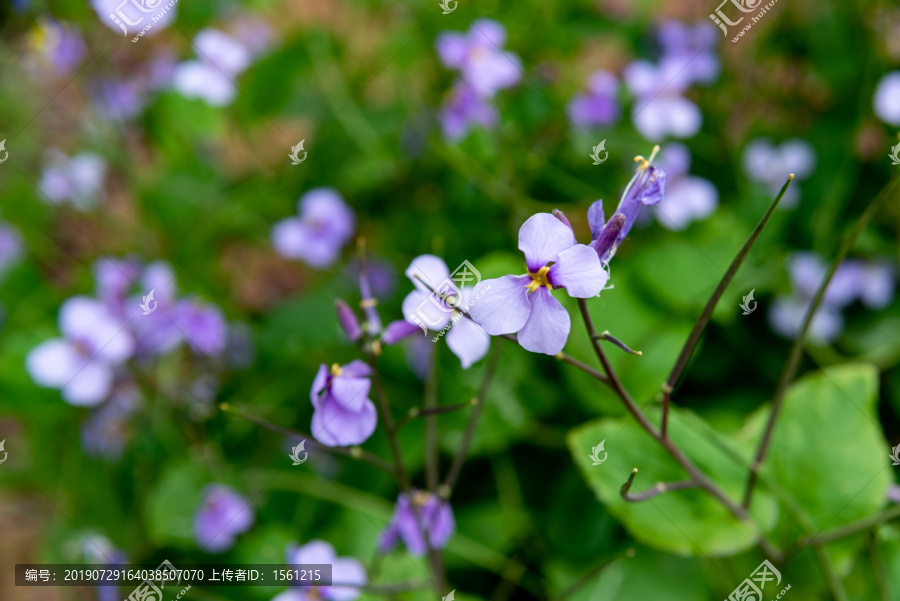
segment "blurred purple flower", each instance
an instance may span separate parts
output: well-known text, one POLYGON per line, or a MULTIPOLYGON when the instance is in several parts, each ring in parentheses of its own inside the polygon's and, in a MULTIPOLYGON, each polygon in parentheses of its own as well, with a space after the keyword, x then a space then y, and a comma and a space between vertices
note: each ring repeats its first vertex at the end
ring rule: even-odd
POLYGON ((467 311, 472 300, 472 287, 465 286, 460 289, 453 280, 446 264, 442 259, 433 255, 425 254, 413 259, 405 273, 416 288, 405 297, 402 306, 402 312, 408 322, 415 325, 412 330, 407 329, 403 332, 408 333, 418 327, 426 328, 433 331, 439 331, 450 325, 446 338, 449 349, 460 359, 463 369, 467 369, 486 354, 490 345, 490 338, 479 325, 470 319, 464 317, 457 308, 467 311), (448 294, 445 300, 441 294, 448 294))
POLYGON ((238 92, 236 79, 250 64, 252 56, 249 48, 239 41, 216 29, 207 28, 201 31, 195 36, 193 45, 200 59, 182 62, 176 67, 173 76, 173 88, 187 98, 198 98, 215 107, 226 106, 232 103, 238 92))
POLYGON ((773 194, 777 194, 791 172, 795 175, 794 183, 789 187, 779 206, 788 209, 796 206, 800 197, 800 191, 796 182, 807 178, 812 174, 816 166, 816 155, 812 146, 804 140, 798 139, 787 140, 780 147, 776 147, 769 139, 759 138, 748 143, 744 150, 742 160, 745 172, 751 181, 762 184, 773 194))
POLYGON ((506 31, 503 25, 491 19, 482 18, 474 21, 467 33, 447 32, 439 34, 436 41, 437 52, 442 63, 449 68, 459 70, 464 80, 475 94, 483 98, 492 98, 499 90, 511 87, 520 81, 522 69, 521 61, 515 53, 502 50, 506 37, 506 31))
POLYGON ((900 71, 894 71, 883 76, 876 88, 873 100, 874 111, 880 120, 892 126, 900 126, 900 71))
MULTIPOLYGON (((786 338, 796 339, 799 334, 810 304, 811 300, 792 296, 779 296, 774 300, 769 313, 769 321, 775 331, 786 338)), ((811 341, 821 344, 830 342, 837 338, 843 329, 844 321, 839 308, 823 303, 818 309, 811 323, 808 335, 811 341)))
POLYGON ((97 111, 101 117, 118 122, 125 121, 141 113, 146 103, 146 97, 143 89, 133 81, 120 79, 106 78, 94 84, 92 94, 97 111))
POLYGON ((11 225, 0 222, 0 277, 21 258, 23 248, 23 244, 21 236, 18 230, 11 225))
POLYGON ((894 503, 900 503, 900 485, 893 483, 889 486, 887 496, 888 500, 894 503))
POLYGON ((489 129, 494 128, 499 120, 499 116, 496 110, 485 97, 479 96, 469 84, 463 81, 455 84, 448 94, 439 114, 439 118, 444 135, 451 140, 458 140, 464 137, 471 127, 479 125, 489 129))
POLYGON ((715 80, 720 70, 720 61, 714 52, 719 40, 715 26, 708 22, 698 22, 693 26, 670 19, 663 22, 658 29, 657 37, 662 49, 661 63, 670 63, 666 70, 680 72, 678 76, 692 82, 709 83, 715 80))
POLYGON ((220 309, 214 305, 193 299, 180 300, 175 306, 172 315, 172 320, 193 351, 205 355, 218 355, 224 351, 227 341, 228 328, 227 323, 220 309))
POLYGON ((659 223, 668 229, 677 231, 685 229, 692 221, 703 220, 712 214, 718 206, 719 198, 718 192, 714 185, 706 179, 689 175, 690 154, 687 148, 679 143, 672 143, 667 145, 660 155, 659 162, 666 175, 665 208, 655 207, 653 213, 659 223))
POLYGON ((681 95, 691 82, 677 64, 671 61, 661 63, 657 66, 648 61, 638 60, 627 66, 624 73, 624 79, 628 88, 636 98, 632 112, 632 118, 636 128, 642 136, 651 141, 658 141, 669 135, 679 138, 691 137, 699 131, 702 124, 702 115, 699 108, 691 101, 681 95))
POLYGON ((571 100, 568 106, 568 112, 569 118, 576 126, 583 127, 606 126, 614 124, 620 117, 620 109, 617 99, 619 84, 615 76, 606 71, 596 71, 590 75, 587 92, 576 96, 571 100))
POLYGON ((222 484, 210 484, 204 489, 201 504, 195 516, 194 527, 195 542, 202 549, 211 553, 221 553, 231 548, 234 544, 236 536, 247 531, 254 522, 254 513, 247 500, 233 489, 222 484))
POLYGON ((141 266, 138 261, 131 259, 102 258, 94 262, 92 269, 96 285, 96 294, 112 312, 118 315, 124 315, 124 305, 128 292, 137 280, 140 274, 141 266))
MULTIPOLYGON (((99 564, 111 566, 127 565, 128 559, 124 552, 114 546, 108 538, 98 534, 89 534, 82 537, 81 544, 85 558, 90 564, 99 564)), ((120 601, 119 586, 107 585, 95 587, 98 601, 120 601)), ((104 582, 111 582, 108 578, 104 582)))
POLYGON ((71 73, 83 60, 87 50, 84 40, 80 32, 72 25, 62 23, 51 18, 40 17, 30 31, 27 40, 30 48, 44 64, 49 65, 58 75, 66 75, 71 73))
POLYGON ((374 404, 368 397, 371 385, 369 366, 361 361, 355 360, 344 366, 333 364, 329 370, 325 363, 321 365, 312 385, 310 396, 314 409, 311 426, 313 436, 320 443, 329 446, 347 446, 363 444, 372 434, 377 424, 377 416, 374 404))
MULTIPOLYGON (((120 0, 91 0, 90 4, 103 24, 118 34, 122 34, 122 28, 109 16, 117 13, 120 8, 122 9, 117 19, 125 26, 128 34, 136 34, 152 23, 152 27, 146 31, 146 35, 152 35, 168 26, 174 20, 177 13, 178 2, 157 2, 158 10, 147 12, 143 9, 136 9, 134 1, 126 5, 120 0), (128 20, 122 19, 122 13, 128 20)), ((143 6, 147 6, 148 2, 142 2, 143 6)))
POLYGON ((570 297, 585 298, 596 296, 604 288, 609 276, 602 266, 597 253, 593 248, 576 243, 573 231, 550 213, 538 213, 527 220, 519 230, 519 248, 525 254, 527 273, 521 276, 509 275, 480 282, 473 290, 478 302, 470 306, 470 316, 490 334, 497 335, 518 332, 518 341, 526 350, 554 355, 561 351, 567 340, 571 325, 570 318, 564 307, 550 293, 555 288, 565 288, 570 297))
POLYGON ((29 352, 26 358, 26 367, 33 380, 41 386, 60 389, 63 397, 69 404, 93 406, 107 398, 112 388, 116 367, 125 362, 133 354, 134 342, 124 321, 113 315, 101 301, 81 296, 67 299, 61 306, 59 316, 59 328, 64 337, 43 342, 29 352))
POLYGON ((124 313, 131 318, 129 323, 137 341, 136 356, 146 358, 168 353, 176 348, 185 339, 175 322, 176 292, 174 281, 175 273, 171 266, 163 261, 157 261, 144 267, 140 277, 141 292, 137 295, 129 297, 125 306, 124 313), (140 306, 144 295, 153 290, 156 309, 146 316, 140 306))
POLYGON ((103 197, 103 185, 107 169, 107 165, 104 159, 98 155, 90 152, 83 152, 71 157, 56 149, 49 149, 46 154, 46 165, 38 186, 42 194, 53 203, 63 203, 67 202, 80 209, 93 208, 103 197))
POLYGON ((431 547, 435 549, 443 548, 455 531, 455 520, 449 503, 436 495, 424 491, 412 490, 411 496, 404 493, 399 494, 391 521, 379 540, 378 547, 381 552, 391 551, 401 540, 412 555, 421 556, 427 552, 426 540, 421 533, 424 530, 431 547))
POLYGON ((351 238, 355 230, 355 217, 353 211, 344 201, 338 191, 332 188, 313 188, 299 198, 298 209, 300 216, 283 219, 274 225, 271 233, 273 244, 279 253, 287 258, 300 259, 315 268, 321 269, 329 266, 336 261, 342 248, 351 238))
POLYGON ((255 56, 265 52, 275 42, 275 33, 265 20, 249 15, 240 15, 234 25, 233 31, 234 37, 238 40, 255 56))
POLYGON ((113 392, 111 399, 93 411, 87 421, 82 424, 82 445, 87 455, 97 457, 101 457, 111 460, 118 459, 121 455, 127 440, 127 433, 128 422, 135 413, 139 407, 138 392, 134 387, 124 387, 113 392))
POLYGON ((340 584, 364 586, 368 582, 364 567, 360 561, 351 557, 338 557, 334 549, 329 543, 319 540, 313 540, 304 545, 290 544, 286 554, 286 563, 296 565, 305 565, 328 564, 332 566, 332 586, 318 587, 310 586, 294 587, 276 596, 272 601, 352 601, 360 596, 360 590, 353 586, 336 586, 340 584))

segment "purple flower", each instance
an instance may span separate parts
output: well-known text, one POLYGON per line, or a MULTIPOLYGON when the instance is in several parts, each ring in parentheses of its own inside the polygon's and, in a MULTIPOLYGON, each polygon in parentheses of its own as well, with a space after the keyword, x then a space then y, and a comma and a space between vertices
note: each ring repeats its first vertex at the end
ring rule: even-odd
POLYGON ((53 203, 63 203, 68 202, 80 209, 86 209, 95 206, 103 197, 103 183, 106 175, 107 165, 103 158, 93 153, 85 152, 69 157, 59 150, 52 149, 47 152, 47 163, 38 186, 43 195, 53 203))
POLYGON ((325 364, 321 365, 312 385, 310 396, 314 409, 311 427, 313 435, 319 443, 329 446, 346 446, 362 444, 373 434, 377 423, 377 416, 374 404, 368 397, 371 385, 369 366, 360 360, 355 360, 344 366, 333 364, 330 371, 325 364))
POLYGON ((118 315, 124 314, 124 304, 129 290, 140 275, 141 266, 137 261, 130 259, 101 258, 93 264, 92 269, 96 285, 97 296, 103 301, 112 312, 118 315))
POLYGON ((74 26, 62 23, 50 18, 40 17, 28 35, 28 43, 30 47, 42 61, 48 65, 59 75, 66 75, 71 73, 82 61, 86 53, 86 46, 81 34, 74 26))
POLYGON ((719 200, 718 192, 714 185, 706 179, 689 175, 690 154, 687 148, 679 143, 668 144, 660 156, 660 164, 666 174, 666 186, 665 191, 666 201, 664 209, 658 206, 654 210, 654 215, 662 226, 672 230, 683 230, 689 223, 707 218, 716 210, 719 200))
POLYGON ((795 183, 789 188, 780 204, 781 208, 793 208, 799 202, 800 194, 796 181, 808 178, 816 167, 816 155, 811 145, 803 140, 795 139, 785 141, 780 147, 776 147, 770 140, 763 138, 752 140, 745 148, 742 159, 744 170, 751 181, 765 185, 770 192, 774 194, 780 190, 790 173, 795 174, 795 183))
POLYGON ((500 118, 495 108, 490 104, 489 100, 479 95, 467 82, 458 82, 450 91, 439 114, 439 118, 444 135, 451 140, 458 140, 465 136, 471 127, 479 125, 491 130, 497 123, 500 118))
POLYGON ((880 81, 876 88, 873 99, 874 113, 884 122, 893 126, 900 126, 900 71, 894 71, 885 75, 880 81))
POLYGON ((128 80, 107 78, 93 85, 92 95, 97 112, 106 119, 118 122, 125 121, 141 113, 146 103, 145 91, 136 82, 128 80))
POLYGON ((498 91, 512 86, 520 81, 522 68, 520 58, 514 53, 502 50, 506 37, 505 28, 499 22, 489 19, 478 19, 472 23, 468 33, 444 32, 437 37, 436 46, 440 60, 448 68, 459 70, 463 79, 479 97, 492 98, 498 91))
MULTIPOLYGON (((787 338, 796 339, 799 335, 807 312, 809 308, 811 300, 792 296, 779 296, 774 300, 769 313, 769 321, 774 331, 787 338)), ((817 343, 829 343, 838 337, 843 329, 844 320, 839 308, 823 303, 817 310, 810 325, 808 336, 813 341, 817 343)))
POLYGON ((671 63, 670 70, 680 71, 679 77, 687 79, 691 82, 708 83, 716 79, 720 70, 720 62, 714 51, 719 39, 715 26, 708 22, 699 22, 692 26, 670 19, 662 23, 657 32, 658 40, 662 48, 661 62, 671 63))
POLYGON ((299 200, 298 205, 299 217, 286 218, 275 224, 272 230, 272 241, 279 254, 288 258, 300 259, 315 268, 326 268, 336 261, 342 248, 351 238, 355 230, 355 215, 334 188, 316 188, 308 191, 299 200))
POLYGON ((604 215, 601 199, 592 204, 588 211, 588 219, 592 234, 591 247, 595 249, 603 264, 607 265, 634 224, 644 206, 654 206, 661 202, 666 192, 667 175, 665 170, 651 165, 660 147, 655 146, 648 160, 640 156, 634 158, 638 165, 634 176, 627 186, 613 216, 608 223, 604 223, 604 215))
POLYGON ((157 2, 158 11, 145 12, 148 2, 141 2, 144 8, 137 9, 137 2, 124 3, 120 0, 91 0, 91 5, 103 24, 118 34, 122 34, 122 27, 125 27, 127 34, 136 34, 152 23, 152 27, 146 31, 146 35, 152 35, 168 26, 174 19, 177 12, 178 2, 157 2), (109 15, 116 15, 121 26, 109 15))
POLYGON ((254 521, 253 511, 246 499, 230 487, 219 484, 210 484, 204 489, 202 501, 195 517, 194 528, 195 541, 200 548, 211 553, 221 553, 233 547, 237 535, 247 531, 254 521))
POLYGON ((16 228, 10 225, 0 222, 0 277, 8 269, 19 260, 22 254, 23 245, 21 236, 16 228))
POLYGON ((451 326, 446 335, 448 347, 460 360, 465 370, 485 355, 490 347, 490 338, 479 325, 462 315, 458 308, 468 311, 473 302, 472 287, 457 287, 445 262, 437 256, 425 254, 415 258, 405 272, 416 288, 408 294, 402 303, 402 311, 408 322, 425 330, 439 331, 451 326))
POLYGON ((289 545, 286 557, 286 563, 294 565, 305 565, 328 564, 332 565, 332 586, 318 587, 311 586, 295 587, 276 596, 272 601, 352 601, 361 595, 358 586, 364 586, 368 582, 364 567, 360 561, 351 557, 338 557, 334 549, 329 543, 319 540, 313 540, 302 546, 289 545), (357 586, 337 586, 341 584, 357 586))
MULTIPOLYGON (((90 563, 112 566, 127 565, 128 559, 124 552, 114 546, 108 538, 98 534, 90 534, 82 537, 80 541, 85 558, 90 563)), ((96 586, 97 601, 120 601, 119 588, 112 585, 96 586)), ((104 582, 111 582, 108 578, 104 582)))
POLYGON ((216 306, 191 299, 180 301, 175 305, 172 316, 172 320, 194 352, 206 355, 219 355, 226 347, 228 330, 227 324, 221 312, 216 306))
POLYGON ((128 299, 125 310, 131 319, 130 326, 134 332, 137 343, 136 356, 147 357, 168 353, 177 347, 184 339, 175 319, 176 291, 174 283, 175 272, 167 262, 157 261, 146 266, 141 275, 141 293, 128 299), (140 306, 143 299, 150 291, 154 291, 155 310, 146 316, 140 306))
POLYGON ((64 399, 72 405, 95 405, 107 398, 112 388, 116 367, 125 362, 133 353, 134 342, 123 321, 112 314, 102 302, 88 297, 79 296, 68 299, 61 305, 59 316, 59 327, 64 338, 53 339, 42 343, 30 351, 26 359, 26 367, 33 380, 41 386, 60 389, 64 399))
POLYGON ((413 490, 411 494, 401 493, 398 497, 393 516, 386 530, 382 534, 378 545, 380 552, 387 552, 396 546, 401 540, 411 554, 417 556, 423 556, 427 550, 425 539, 422 534, 424 530, 431 547, 435 549, 442 549, 455 531, 455 523, 451 507, 448 502, 433 494, 423 491, 413 490))
POLYGON ((606 71, 596 71, 589 77, 588 91, 573 98, 568 105, 568 114, 571 121, 578 127, 606 126, 614 124, 620 118, 620 109, 617 99, 619 84, 615 76, 606 71))
POLYGON ((699 131, 702 124, 702 115, 698 107, 691 101, 681 95, 691 82, 689 78, 679 75, 679 66, 673 62, 662 62, 658 66, 646 61, 640 60, 632 63, 625 68, 624 79, 629 89, 636 97, 632 113, 633 122, 640 134, 650 141, 658 141, 669 135, 679 138, 691 137, 699 131))
POLYGON ((602 266, 596 251, 590 247, 576 243, 573 231, 550 213, 539 213, 528 219, 521 227, 519 233, 519 248, 525 254, 527 273, 519 276, 509 275, 481 282, 475 286, 474 294, 478 301, 470 306, 469 313, 488 334, 497 335, 518 332, 518 341, 526 350, 554 355, 561 351, 566 342, 571 325, 568 313, 551 294, 552 289, 563 287, 571 297, 588 298, 597 295, 604 288, 609 276, 602 266))
POLYGON ((237 94, 236 78, 251 64, 252 52, 241 42, 217 30, 209 28, 201 31, 194 37, 194 46, 200 59, 183 62, 176 67, 173 76, 173 87, 186 98, 200 98, 214 107, 226 106, 232 103, 237 94))
POLYGON ((894 503, 900 503, 900 485, 893 483, 889 486, 887 496, 888 500, 894 503))

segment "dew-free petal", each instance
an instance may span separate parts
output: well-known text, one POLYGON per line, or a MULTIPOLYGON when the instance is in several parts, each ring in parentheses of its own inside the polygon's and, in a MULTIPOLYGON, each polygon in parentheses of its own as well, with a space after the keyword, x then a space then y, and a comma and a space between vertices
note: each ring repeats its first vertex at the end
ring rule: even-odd
POLYGON ((605 286, 609 278, 608 274, 602 267, 597 251, 585 245, 578 244, 560 253, 559 260, 549 269, 548 278, 552 285, 565 287, 569 296, 580 298, 588 298, 598 295, 605 286))
POLYGON ((575 245, 576 241, 573 231, 549 213, 538 213, 529 218, 520 228, 518 238, 518 248, 525 254, 527 267, 530 272, 535 273, 549 262, 556 261, 559 253, 575 245))
POLYGON ((550 293, 546 288, 541 287, 528 296, 531 302, 531 313, 529 319, 518 333, 518 340, 522 347, 529 351, 553 355, 557 354, 564 348, 571 326, 570 316, 563 306, 550 293))
POLYGON ((462 317, 454 324, 446 335, 447 344, 451 351, 460 359, 462 368, 466 369, 479 360, 487 353, 490 345, 490 337, 480 326, 470 319, 462 317))
MULTIPOLYGON (((509 275, 495 279, 485 280, 476 285, 473 294, 479 301, 469 308, 469 313, 476 322, 489 334, 494 335, 507 334, 516 332, 524 326, 531 312, 531 304, 527 297, 527 287, 531 280, 530 276, 520 276, 509 275)), ((547 215, 567 231, 572 232, 553 217, 547 215)))

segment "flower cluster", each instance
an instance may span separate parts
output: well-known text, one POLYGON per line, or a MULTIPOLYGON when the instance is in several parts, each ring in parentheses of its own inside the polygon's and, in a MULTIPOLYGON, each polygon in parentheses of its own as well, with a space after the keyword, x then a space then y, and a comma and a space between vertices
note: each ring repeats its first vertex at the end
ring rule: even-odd
POLYGON ((380 552, 386 552, 394 548, 401 540, 412 555, 421 556, 425 554, 428 546, 438 549, 443 548, 455 530, 455 522, 450 504, 434 494, 414 489, 410 494, 401 493, 398 497, 392 518, 386 530, 382 533, 378 546, 380 552))
MULTIPOLYGON (((75 296, 61 303, 58 320, 61 337, 43 342, 29 352, 26 359, 26 367, 33 380, 41 386, 59 389, 64 400, 73 405, 97 408, 82 429, 87 452, 111 457, 119 454, 124 442, 124 421, 140 407, 139 393, 134 383, 135 374, 150 367, 155 358, 173 351, 184 343, 196 355, 215 361, 224 355, 229 341, 229 327, 217 306, 189 297, 177 298, 172 267, 162 261, 143 266, 132 259, 102 259, 95 263, 96 296, 75 296), (139 282, 144 294, 132 295, 130 291, 139 282)), ((187 396, 195 402, 191 409, 196 413, 206 412, 216 387, 207 385, 214 376, 201 369, 173 393, 187 396)))
POLYGON ((574 97, 568 104, 567 111, 570 121, 578 127, 595 127, 612 125, 619 119, 621 111, 618 101, 619 82, 613 74, 604 70, 592 72, 588 80, 587 91, 574 97))
MULTIPOLYGON (((817 310, 810 325, 809 336, 814 342, 825 343, 833 341, 841 334, 844 325, 842 310, 857 300, 871 310, 882 310, 893 300, 896 283, 896 270, 891 264, 881 261, 846 260, 839 265, 827 287, 821 304, 817 310)), ((827 271, 827 264, 818 254, 807 252, 800 252, 792 259, 788 268, 794 294, 780 296, 775 299, 769 314, 770 323, 775 331, 788 338, 794 338, 798 336, 810 304, 827 271)))
POLYGON ((440 120, 445 136, 450 139, 461 139, 474 124, 490 128, 497 124, 498 115, 491 102, 498 91, 511 87, 520 81, 522 70, 521 61, 516 54, 502 49, 506 39, 506 31, 502 24, 490 19, 475 20, 467 33, 446 32, 437 36, 436 47, 440 60, 445 66, 460 72, 460 78, 454 85, 440 113, 440 120))
POLYGON ((101 203, 104 197, 103 187, 107 171, 106 161, 99 155, 86 151, 70 157, 58 149, 49 149, 46 153, 46 163, 38 187, 44 198, 55 204, 66 203, 83 210, 92 208, 101 203))

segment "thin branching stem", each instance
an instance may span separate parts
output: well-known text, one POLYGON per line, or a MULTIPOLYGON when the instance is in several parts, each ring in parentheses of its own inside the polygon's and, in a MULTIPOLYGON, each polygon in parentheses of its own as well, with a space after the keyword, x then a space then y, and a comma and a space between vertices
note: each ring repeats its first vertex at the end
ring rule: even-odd
POLYGON ((580 590, 586 585, 595 577, 613 563, 627 557, 633 557, 635 553, 634 548, 629 548, 600 563, 589 571, 561 593, 554 598, 553 601, 563 601, 573 595, 580 590))
POLYGON ((632 502, 638 502, 645 501, 665 492, 695 488, 699 486, 697 482, 693 480, 688 480, 664 483, 665 482, 658 482, 651 488, 641 493, 633 494, 629 492, 638 472, 637 468, 634 468, 627 481, 620 489, 620 494, 625 501, 632 502))
POLYGON ((406 415, 397 421, 396 428, 398 430, 415 419, 455 412, 461 410, 472 407, 478 403, 478 399, 474 398, 471 400, 451 405, 440 406, 429 409, 424 409, 417 407, 411 408, 406 415))
MULTIPOLYGON (((425 446, 426 480, 428 491, 435 492, 439 480, 438 471, 438 462, 439 458, 437 424, 436 416, 429 414, 425 417, 425 446)), ((437 380, 438 348, 436 345, 432 350, 430 364, 425 384, 425 391, 423 407, 423 412, 430 412, 437 408, 437 380)))
POLYGON ((887 198, 894 192, 900 180, 895 180, 881 191, 872 201, 857 221, 852 230, 839 249, 816 293, 808 309, 799 335, 793 346, 778 383, 764 433, 760 441, 754 462, 751 466, 747 481, 742 505, 749 510, 758 477, 758 473, 765 459, 785 398, 787 389, 797 372, 805 343, 812 320, 824 297, 826 289, 839 265, 847 255, 859 236, 887 198))
POLYGON ((663 387, 663 401, 661 431, 664 438, 668 436, 668 418, 671 394, 688 363, 700 339, 702 333, 710 320, 714 310, 728 286, 731 282, 786 192, 795 175, 791 174, 766 212, 734 259, 706 304, 701 314, 697 320, 670 374, 663 387))

